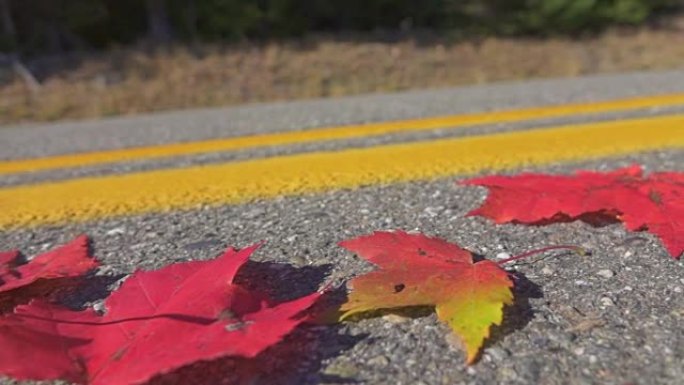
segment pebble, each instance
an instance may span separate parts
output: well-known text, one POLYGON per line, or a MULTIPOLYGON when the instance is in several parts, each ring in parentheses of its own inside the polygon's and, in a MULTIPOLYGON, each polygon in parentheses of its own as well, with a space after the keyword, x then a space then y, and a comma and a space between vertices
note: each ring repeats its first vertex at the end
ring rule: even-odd
POLYGON ((290 258, 291 263, 296 266, 303 266, 308 264, 308 262, 305 258, 298 255, 296 255, 290 258))
POLYGON ((436 217, 443 208, 441 207, 427 207, 424 209, 424 213, 428 215, 430 217, 436 217))
POLYGON ((601 297, 599 301, 602 307, 610 307, 615 306, 615 302, 610 298, 608 297, 601 297))
POLYGON ((541 271, 542 274, 548 276, 554 274, 554 270, 553 270, 547 266, 546 265, 541 271))
POLYGON ((410 320, 411 320, 411 318, 396 314, 387 314, 382 316, 382 319, 387 322, 394 324, 398 324, 406 322, 410 320))
POLYGON ((92 307, 96 312, 100 313, 104 312, 106 308, 105 305, 104 300, 102 300, 94 303, 93 303, 92 307))
POLYGON ((601 269, 603 270, 599 270, 596 274, 604 278, 612 278, 615 274, 612 270, 606 269, 601 269))
POLYGON ((115 227, 117 228, 113 228, 107 231, 106 231, 105 235, 111 236, 114 235, 120 235, 125 233, 125 227, 115 227))
POLYGON ((323 373, 329 375, 341 377, 353 377, 357 375, 359 370, 356 366, 351 363, 340 362, 338 363, 334 363, 324 369, 323 373))
POLYGON ((492 361, 502 361, 506 359, 509 355, 509 354, 506 350, 498 348, 493 347, 485 350, 485 354, 489 356, 490 357, 492 361))
POLYGON ((378 366, 382 367, 387 366, 390 362, 388 358, 383 355, 379 355, 368 360, 368 364, 372 365, 373 366, 378 366))
POLYGON ((498 373, 499 375, 502 380, 512 380, 518 377, 517 372, 512 368, 508 367, 504 367, 500 369, 499 368, 498 373))
POLYGON ((511 256, 509 253, 505 252, 500 252, 496 254, 495 259, 498 260, 502 260, 510 258, 511 256))
POLYGON ((243 217, 247 219, 254 219, 264 214, 266 212, 262 209, 258 208, 254 208, 254 209, 248 211, 242 214, 243 217))

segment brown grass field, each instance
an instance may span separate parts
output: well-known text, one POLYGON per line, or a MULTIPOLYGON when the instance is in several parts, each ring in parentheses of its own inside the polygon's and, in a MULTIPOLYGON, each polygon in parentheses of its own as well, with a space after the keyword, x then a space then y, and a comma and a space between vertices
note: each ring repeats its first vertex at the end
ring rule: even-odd
POLYGON ((645 27, 637 29, 614 29, 596 36, 576 39, 564 38, 533 39, 489 38, 476 41, 452 42, 439 37, 403 38, 389 42, 364 38, 317 37, 303 40, 254 44, 206 45, 195 49, 179 46, 153 51, 137 48, 122 48, 99 54, 84 54, 41 59, 28 63, 43 85, 38 91, 32 91, 6 68, 0 70, 0 124, 34 121, 50 121, 136 114, 162 110, 229 105, 267 101, 322 97, 463 85, 499 81, 642 70, 684 68, 684 24, 683 19, 663 27, 645 27))

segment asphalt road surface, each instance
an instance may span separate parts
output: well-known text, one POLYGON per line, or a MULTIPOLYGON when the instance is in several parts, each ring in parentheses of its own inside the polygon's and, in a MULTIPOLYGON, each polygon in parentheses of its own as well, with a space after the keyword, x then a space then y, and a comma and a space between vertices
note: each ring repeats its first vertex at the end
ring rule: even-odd
MULTIPOLYGON (((0 250, 19 249, 31 257, 84 233, 92 237, 94 252, 104 265, 98 274, 115 278, 139 268, 157 268, 176 261, 213 258, 229 245, 243 247, 262 240, 267 242, 252 258, 256 263, 243 274, 280 284, 271 290, 283 300, 295 298, 331 283, 338 286, 371 266, 335 244, 341 240, 383 229, 415 230, 455 242, 473 252, 492 259, 550 245, 573 244, 591 251, 586 257, 559 251, 510 266, 516 274, 515 304, 505 309, 504 325, 495 328, 477 364, 465 366, 463 352, 445 325, 429 312, 419 317, 386 316, 337 325, 303 326, 283 343, 257 357, 248 384, 684 384, 684 264, 669 256, 659 240, 646 232, 628 232, 620 223, 597 227, 578 221, 545 226, 497 225, 483 218, 464 216, 484 200, 487 191, 454 183, 469 176, 532 171, 565 174, 579 169, 610 170, 638 163, 648 172, 684 170, 684 72, 629 74, 527 82, 196 111, 183 111, 88 122, 0 127, 0 250)), ((153 380, 158 384, 235 384, 234 367, 245 362, 231 359, 196 364, 153 380)), ((99 303, 103 287, 88 287, 73 300, 76 307, 99 303)))

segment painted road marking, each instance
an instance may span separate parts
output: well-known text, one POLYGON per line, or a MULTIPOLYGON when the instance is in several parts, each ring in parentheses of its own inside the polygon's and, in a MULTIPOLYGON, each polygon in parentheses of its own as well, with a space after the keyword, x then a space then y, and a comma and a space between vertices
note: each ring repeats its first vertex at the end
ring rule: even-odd
POLYGON ((502 170, 525 166, 629 154, 657 149, 684 148, 684 114, 659 117, 596 123, 441 140, 416 142, 334 152, 321 152, 177 169, 161 170, 95 178, 89 178, 0 189, 0 229, 88 220, 105 217, 192 208, 202 204, 233 204, 260 198, 309 193, 383 183, 424 180, 459 174, 471 174, 486 170, 502 170))
POLYGON ((573 104, 468 114, 420 119, 335 127, 247 136, 231 138, 143 147, 87 153, 82 153, 31 159, 6 161, 0 162, 0 175, 25 172, 87 166, 128 161, 216 152, 331 140, 357 138, 403 132, 419 131, 440 128, 450 128, 465 127, 484 124, 505 123, 547 118, 594 114, 615 111, 633 110, 657 107, 684 105, 684 94, 664 95, 589 103, 573 104))

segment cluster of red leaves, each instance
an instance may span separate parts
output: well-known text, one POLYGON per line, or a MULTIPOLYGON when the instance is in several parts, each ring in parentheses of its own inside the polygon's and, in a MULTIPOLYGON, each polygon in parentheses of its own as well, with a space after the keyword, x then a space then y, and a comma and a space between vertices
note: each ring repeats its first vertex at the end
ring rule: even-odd
MULTIPOLYGON (((279 341, 307 318, 303 313, 320 297, 318 292, 289 302, 274 304, 263 294, 250 291, 233 282, 236 273, 258 246, 254 246, 238 251, 230 249, 214 260, 177 263, 155 271, 136 271, 105 301, 106 311, 102 316, 93 310, 74 311, 48 301, 33 288, 39 280, 73 275, 77 269, 64 269, 63 260, 80 267, 81 273, 97 264, 84 252, 85 238, 80 238, 65 247, 37 257, 22 269, 4 263, 3 277, 9 277, 0 290, 23 290, 35 297, 29 304, 16 306, 12 312, 0 318, 0 373, 19 379, 61 379, 82 384, 143 384, 153 377, 201 360, 211 360, 228 356, 253 357, 279 341)), ((15 261, 7 255, 3 254, 3 261, 15 261)))
POLYGON ((679 258, 684 251, 684 174, 672 172, 654 173, 644 178, 641 166, 634 166, 606 173, 582 171, 570 176, 561 176, 538 174, 524 174, 516 176, 492 176, 467 180, 462 184, 482 186, 489 188, 489 194, 483 206, 469 213, 469 215, 481 215, 500 223, 513 222, 527 224, 536 224, 587 218, 594 216, 608 217, 623 222, 629 230, 647 230, 660 238, 672 257, 679 258))

